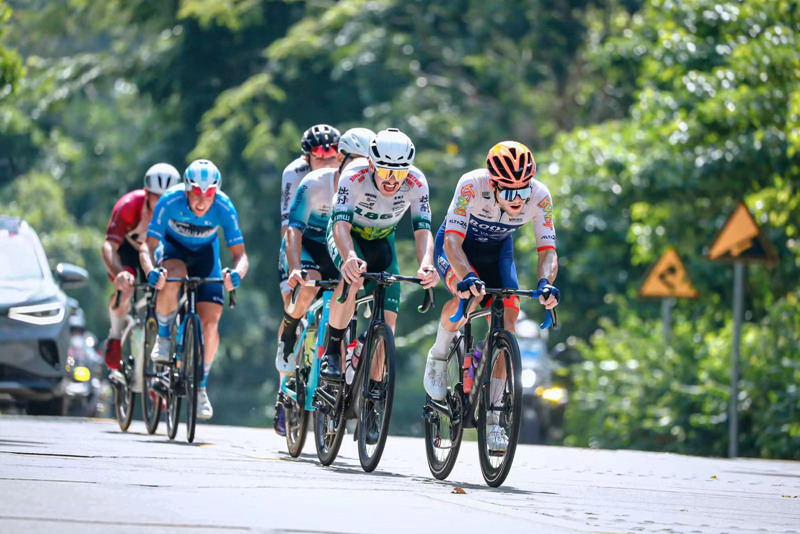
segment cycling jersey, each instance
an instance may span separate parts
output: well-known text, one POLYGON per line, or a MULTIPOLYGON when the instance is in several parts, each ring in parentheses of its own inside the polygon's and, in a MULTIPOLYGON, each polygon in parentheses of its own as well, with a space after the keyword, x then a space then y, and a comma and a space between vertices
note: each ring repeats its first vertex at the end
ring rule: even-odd
POLYGON ((298 187, 289 214, 288 226, 299 229, 303 234, 304 239, 309 239, 323 244, 326 242, 325 235, 333 207, 334 179, 337 168, 323 168, 309 173, 303 178, 298 187))
POLYGON ((309 173, 311 169, 304 156, 300 156, 285 167, 282 175, 281 192, 281 226, 288 226, 290 210, 298 187, 302 179, 309 173))
POLYGON ((177 184, 166 191, 161 197, 156 206, 146 235, 164 241, 167 236, 174 243, 194 252, 217 241, 217 228, 222 227, 226 243, 229 247, 243 242, 236 209, 227 195, 221 191, 217 190, 214 203, 204 216, 198 217, 191 211, 183 184, 177 184))
POLYGON ((413 230, 431 229, 428 185, 424 175, 418 168, 411 166, 409 174, 393 196, 388 198, 379 191, 371 175, 368 160, 363 157, 348 165, 340 179, 334 201, 333 213, 330 224, 344 220, 352 225, 352 231, 366 240, 383 239, 392 233, 404 214, 410 207, 413 230))
POLYGON ((121 197, 113 208, 110 220, 107 227, 106 240, 121 245, 126 242, 137 250, 144 240, 152 214, 147 204, 147 190, 139 189, 130 192, 121 197))
POLYGON ((454 232, 464 237, 465 241, 474 241, 482 243, 489 243, 502 241, 527 222, 532 221, 536 238, 537 250, 556 249, 556 236, 554 228, 552 201, 549 190, 544 184, 535 179, 531 179, 532 195, 524 205, 519 215, 511 217, 501 210, 495 198, 495 194, 490 185, 490 175, 486 169, 477 169, 463 175, 459 181, 452 201, 445 219, 445 233, 454 232))

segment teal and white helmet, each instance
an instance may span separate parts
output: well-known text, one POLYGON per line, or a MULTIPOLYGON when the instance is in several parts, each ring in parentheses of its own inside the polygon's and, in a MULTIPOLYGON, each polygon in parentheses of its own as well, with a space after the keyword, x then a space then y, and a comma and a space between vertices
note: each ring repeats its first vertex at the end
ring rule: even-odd
POLYGON ((193 161, 184 172, 184 180, 187 191, 191 191, 194 187, 198 187, 205 195, 210 188, 219 188, 221 181, 221 175, 217 167, 211 161, 203 159, 193 161))

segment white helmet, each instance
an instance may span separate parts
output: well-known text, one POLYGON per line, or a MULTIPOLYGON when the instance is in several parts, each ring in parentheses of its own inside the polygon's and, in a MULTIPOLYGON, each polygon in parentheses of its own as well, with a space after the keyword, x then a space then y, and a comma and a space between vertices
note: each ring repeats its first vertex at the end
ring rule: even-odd
POLYGON ((211 161, 203 159, 193 161, 184 172, 184 178, 186 190, 189 191, 195 186, 199 187, 205 194, 210 187, 219 188, 221 181, 221 175, 217 167, 211 161))
POLYGON ((355 157, 368 157, 370 144, 375 136, 375 134, 372 130, 365 128, 351 128, 341 135, 338 144, 338 152, 355 157))
POLYGON ((388 128, 390 129, 380 131, 371 141, 369 158, 375 166, 393 168, 407 168, 413 163, 415 151, 414 146, 409 137, 396 128, 388 128))
POLYGON ((148 191, 155 194, 161 195, 170 187, 180 182, 180 175, 176 168, 169 164, 165 163, 157 163, 149 168, 144 175, 144 188, 148 191))

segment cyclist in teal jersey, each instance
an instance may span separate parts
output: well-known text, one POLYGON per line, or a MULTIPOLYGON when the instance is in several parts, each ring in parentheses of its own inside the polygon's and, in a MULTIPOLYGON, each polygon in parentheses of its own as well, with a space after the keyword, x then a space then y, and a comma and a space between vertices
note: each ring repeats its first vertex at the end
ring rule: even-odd
MULTIPOLYGON (((287 284, 290 290, 304 282, 302 271, 306 271, 308 280, 337 279, 339 274, 328 253, 326 246, 326 230, 332 210, 332 201, 342 172, 347 165, 358 158, 366 157, 370 143, 375 134, 367 128, 354 128, 346 131, 339 139, 337 159, 339 163, 339 168, 324 168, 311 172, 303 178, 298 187, 289 215, 288 229, 281 248, 281 262, 285 272, 289 273, 287 284)), ((318 291, 313 287, 303 287, 298 291, 293 309, 287 305, 284 311, 283 330, 280 336, 276 358, 276 366, 282 381, 287 374, 294 372, 296 363, 291 356, 297 340, 297 327, 318 291)), ((285 416, 284 408, 279 401, 276 405, 275 431, 280 435, 285 435, 285 416)))
MULTIPOLYGON (((327 244, 329 253, 342 274, 342 279, 352 286, 345 303, 337 303, 343 288, 341 281, 332 298, 325 351, 321 367, 322 375, 331 378, 341 377, 341 343, 347 326, 354 311, 357 290, 363 285, 360 273, 368 271, 386 271, 399 275, 394 239, 394 230, 405 212, 410 208, 419 268, 417 273, 426 289, 435 286, 440 277, 433 266, 433 239, 431 231, 428 184, 423 173, 412 165, 415 153, 414 145, 406 135, 395 128, 380 131, 370 144, 369 159, 357 160, 347 167, 339 182, 332 215, 327 230, 327 244)), ((394 284, 386 290, 386 321, 394 331, 399 308, 400 284, 394 284)))

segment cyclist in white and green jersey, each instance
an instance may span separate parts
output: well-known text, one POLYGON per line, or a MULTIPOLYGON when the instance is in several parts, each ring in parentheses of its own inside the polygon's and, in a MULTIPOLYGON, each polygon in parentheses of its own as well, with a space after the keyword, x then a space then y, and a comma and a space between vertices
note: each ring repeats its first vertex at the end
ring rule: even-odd
MULTIPOLYGON (((384 271, 399 274, 394 238, 395 228, 406 211, 410 208, 419 268, 417 274, 423 281, 423 288, 433 288, 440 278, 433 265, 433 248, 428 185, 423 173, 412 165, 415 152, 414 145, 406 135, 395 128, 379 132, 370 145, 369 159, 359 159, 348 166, 340 179, 334 201, 333 214, 327 228, 327 244, 330 255, 342 275, 342 279, 352 286, 346 302, 341 304, 336 301, 343 291, 341 281, 332 298, 325 351, 320 371, 325 377, 336 378, 341 375, 341 344, 345 330, 354 311, 357 290, 363 285, 360 273, 384 271)), ((386 288, 385 319, 394 331, 399 308, 400 283, 386 288)))

